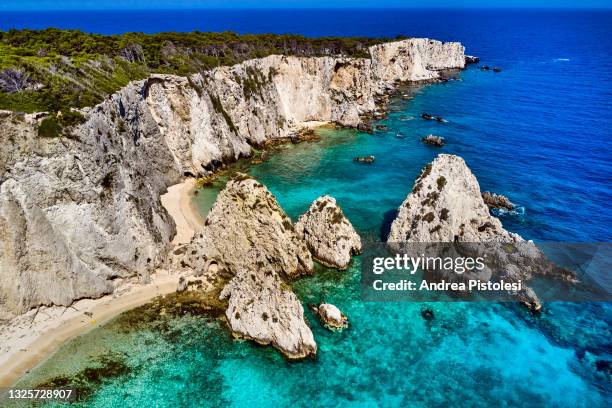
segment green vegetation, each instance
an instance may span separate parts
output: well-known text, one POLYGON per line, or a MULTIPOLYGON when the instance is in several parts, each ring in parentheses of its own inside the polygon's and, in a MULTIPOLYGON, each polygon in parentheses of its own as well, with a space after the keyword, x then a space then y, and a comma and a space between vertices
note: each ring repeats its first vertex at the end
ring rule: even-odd
MULTIPOLYGON (((223 65, 231 65, 248 59, 277 54, 305 56, 340 55, 366 58, 369 46, 386 41, 382 39, 360 38, 320 38, 312 39, 294 35, 239 35, 231 32, 213 33, 194 32, 190 33, 177 33, 171 32, 154 34, 132 33, 107 36, 85 33, 74 30, 62 30, 50 28, 45 30, 18 30, 0 31, 0 109, 29 112, 40 111, 56 112, 64 108, 92 106, 133 80, 145 78, 152 73, 166 73, 186 75, 223 65)), ((252 70, 248 75, 244 88, 245 96, 249 97, 274 76, 275 72, 262 73, 252 70)))
POLYGON ((42 120, 38 128, 38 135, 41 137, 50 137, 69 136, 69 130, 73 127, 83 123, 85 120, 84 116, 78 112, 65 109, 55 114, 47 117, 42 120))
POLYGON ((437 187, 440 192, 443 189, 447 182, 446 178, 443 176, 439 176, 437 180, 437 187))
POLYGON ((221 113, 225 120, 228 126, 232 132, 237 133, 237 129, 231 118, 227 112, 225 110, 218 96, 216 95, 212 95, 211 93, 210 98, 214 109, 219 113, 221 113))

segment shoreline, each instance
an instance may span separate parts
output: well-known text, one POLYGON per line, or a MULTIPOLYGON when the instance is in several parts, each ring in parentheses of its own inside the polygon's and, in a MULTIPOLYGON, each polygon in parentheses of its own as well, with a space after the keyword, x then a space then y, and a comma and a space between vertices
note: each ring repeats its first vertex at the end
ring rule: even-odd
MULTIPOLYGON (((150 282, 145 284, 138 282, 138 278, 131 278, 119 284, 111 294, 95 299, 82 299, 67 307, 62 306, 40 307, 0 324, 0 336, 3 340, 0 346, 0 387, 14 386, 19 380, 50 357, 67 342, 106 323, 122 313, 148 303, 155 297, 175 292, 180 276, 170 274, 160 267, 151 277, 150 282)), ((192 194, 198 183, 195 179, 189 178, 168 188, 166 193, 160 196, 161 203, 175 222, 176 234, 171 242, 174 247, 188 243, 199 227, 204 226, 204 220, 194 204, 192 194)), ((294 131, 314 129, 331 125, 328 121, 305 121, 296 125, 294 131)))
MULTIPOLYGON (((150 282, 143 284, 136 278, 129 279, 118 285, 113 293, 96 299, 82 299, 67 307, 61 306, 41 307, 14 318, 0 325, 0 387, 11 387, 31 370, 46 360, 67 342, 106 323, 122 313, 147 303, 155 297, 175 292, 179 277, 159 268, 151 277, 150 282)), ((189 242, 199 225, 203 225, 202 218, 193 204, 191 194, 196 184, 195 180, 189 179, 181 183, 169 187, 168 192, 161 197, 162 203, 175 222, 177 232, 171 244, 176 245, 189 242)))

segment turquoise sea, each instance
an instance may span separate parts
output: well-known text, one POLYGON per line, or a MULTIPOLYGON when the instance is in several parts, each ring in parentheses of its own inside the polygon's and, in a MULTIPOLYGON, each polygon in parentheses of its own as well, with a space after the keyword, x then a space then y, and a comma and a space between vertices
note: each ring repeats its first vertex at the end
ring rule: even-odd
MULTIPOLYGON (((284 146, 263 164, 247 166, 247 171, 274 192, 281 205, 294 220, 321 194, 333 195, 366 241, 379 241, 422 166, 442 151, 463 156, 484 189, 503 194, 521 206, 521 211, 501 217, 504 227, 534 241, 610 242, 612 238, 612 146, 610 114, 612 107, 612 14, 608 12, 484 11, 376 11, 258 11, 257 19, 225 14, 203 16, 201 30, 225 28, 244 32, 293 31, 311 35, 411 35, 463 41, 469 53, 481 56, 483 64, 502 66, 501 74, 470 67, 450 82, 410 88, 391 102, 389 118, 379 122, 389 127, 372 135, 351 130, 320 129, 321 141, 284 146), (420 144, 419 138, 430 133, 445 137, 448 145, 438 150, 420 144), (424 121, 419 116, 423 112, 444 116, 448 123, 424 121), (354 164, 353 156, 376 155, 373 165, 354 164)), ((396 407, 496 406, 605 407, 612 404, 612 309, 609 303, 547 303, 541 316, 533 316, 517 305, 499 303, 377 303, 360 301, 360 257, 343 273, 320 267, 315 276, 298 280, 293 287, 305 305, 323 300, 336 304, 351 319, 348 331, 330 333, 307 311, 319 347, 318 358, 297 363, 286 362, 274 349, 234 341, 217 318, 198 311, 159 314, 156 306, 128 313, 72 341, 25 378, 23 384, 35 384, 61 376, 89 391, 81 405, 99 407, 148 406, 161 407, 277 407, 281 406, 396 407), (428 322, 420 316, 424 306, 433 309, 436 318, 428 322)), ((199 192, 195 199, 204 213, 222 184, 199 192)), ((146 30, 175 29, 171 13, 163 22, 149 22, 146 30)), ((120 18, 102 31, 123 30, 120 18)), ((187 18, 185 29, 192 29, 193 19, 187 18)), ((38 25, 43 17, 34 17, 29 22, 38 25)))

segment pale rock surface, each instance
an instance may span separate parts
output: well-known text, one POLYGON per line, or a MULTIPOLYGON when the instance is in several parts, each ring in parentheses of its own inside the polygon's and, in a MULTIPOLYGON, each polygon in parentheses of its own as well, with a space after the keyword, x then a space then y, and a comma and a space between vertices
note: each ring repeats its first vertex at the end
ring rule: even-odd
POLYGON ((228 306, 226 316, 231 330, 237 338, 249 339, 263 345, 271 344, 278 349, 289 359, 300 359, 316 354, 317 346, 310 328, 304 316, 303 306, 291 289, 262 257, 259 266, 255 265, 250 269, 240 269, 237 273, 224 288, 221 294, 222 299, 228 299, 228 306))
POLYGON ((312 203, 307 212, 303 214, 295 225, 296 233, 300 238, 304 239, 316 260, 327 266, 340 269, 346 269, 351 260, 351 256, 361 252, 362 246, 360 237, 344 214, 334 198, 326 195, 318 198, 312 203))
MULTIPOLYGON (((462 158, 454 155, 440 154, 433 162, 425 166, 420 175, 416 180, 412 191, 401 205, 396 218, 392 223, 388 241, 390 249, 397 252, 402 252, 402 243, 429 243, 444 242, 491 243, 475 245, 466 244, 460 247, 462 251, 472 250, 480 254, 487 253, 487 267, 471 277, 486 280, 491 278, 493 271, 488 265, 496 265, 504 269, 506 281, 528 281, 536 275, 547 275, 569 281, 576 280, 572 272, 559 268, 546 259, 543 253, 530 241, 526 241, 517 234, 506 231, 499 220, 491 215, 483 199, 478 182, 462 158), (502 250, 502 246, 494 243, 511 243, 514 251, 502 250)), ((513 295, 534 310, 540 310, 541 304, 534 291, 523 283, 524 290, 513 295)), ((457 279, 467 277, 449 276, 457 279)), ((410 248, 410 244, 403 247, 410 248)))
POLYGON ((348 319, 334 304, 323 303, 318 306, 317 311, 318 315, 325 325, 333 329, 338 329, 346 327, 348 323, 348 319))
POLYGON ((236 337, 253 340, 261 344, 271 344, 289 358, 303 358, 316 352, 317 347, 303 312, 303 307, 287 283, 286 279, 313 273, 313 262, 305 242, 298 237, 290 220, 278 204, 274 196, 259 182, 242 174, 238 174, 236 179, 229 181, 225 189, 220 192, 206 219, 204 227, 197 233, 189 244, 175 250, 171 263, 177 272, 208 276, 216 271, 219 278, 230 281, 222 288, 220 299, 228 301, 226 316, 230 328, 236 337))
POLYGON ((481 196, 480 188, 477 180, 465 163, 463 159, 455 155, 439 154, 433 162, 425 166, 421 174, 416 180, 412 191, 399 208, 398 215, 392 224, 388 241, 395 242, 409 241, 414 242, 448 242, 461 241, 465 242, 522 241, 520 236, 506 231, 499 220, 491 215, 481 196))
POLYGON ((132 82, 96 106, 81 110, 86 122, 70 130, 71 137, 39 138, 36 131, 45 114, 0 113, 0 246, 0 318, 9 318, 41 305, 68 305, 77 299, 100 296, 114 291, 119 281, 136 276, 145 282, 165 258, 176 231, 174 223, 160 203, 160 195, 187 176, 206 175, 220 165, 251 154, 252 147, 271 139, 289 137, 302 128, 304 122, 320 121, 356 127, 377 109, 376 103, 400 81, 437 79, 440 69, 464 68, 463 45, 424 39, 408 39, 370 47, 370 58, 272 56, 248 61, 229 67, 219 67, 187 78, 170 75, 154 75, 147 79, 132 82), (256 78, 257 88, 248 93, 244 84, 248 78, 256 78))

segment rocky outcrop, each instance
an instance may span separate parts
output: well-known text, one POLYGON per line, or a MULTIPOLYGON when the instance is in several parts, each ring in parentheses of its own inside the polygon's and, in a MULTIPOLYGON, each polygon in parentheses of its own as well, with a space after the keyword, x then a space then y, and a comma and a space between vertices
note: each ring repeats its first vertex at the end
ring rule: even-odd
POLYGON ((304 58, 278 55, 248 61, 229 67, 221 67, 186 78, 168 75, 154 75, 147 79, 133 82, 98 105, 81 111, 85 121, 66 130, 66 137, 40 137, 37 130, 46 114, 24 115, 0 111, 0 223, 0 318, 6 318, 40 305, 68 305, 76 299, 99 296, 112 292, 122 278, 139 276, 144 282, 165 257, 175 231, 175 225, 161 205, 159 196, 186 176, 206 176, 223 164, 251 154, 252 148, 272 139, 291 138, 306 122, 321 121, 356 127, 366 122, 385 94, 402 81, 431 80, 439 77, 438 69, 464 68, 463 47, 458 43, 444 43, 427 39, 410 39, 371 47, 370 58, 327 57, 304 58))
MULTIPOLYGON (((543 253, 532 242, 523 240, 519 235, 506 231, 499 220, 491 215, 482 197, 478 181, 461 157, 441 153, 434 161, 424 167, 411 192, 399 208, 397 218, 393 221, 388 239, 390 248, 397 253, 410 248, 410 243, 490 243, 490 245, 462 245, 459 249, 463 254, 470 253, 487 256, 486 268, 471 277, 488 280, 502 272, 506 281, 527 281, 538 275, 546 275, 570 281, 576 279, 572 272, 559 268, 546 259, 543 253), (498 243, 512 243, 511 250, 498 243)), ((511 294, 536 311, 540 308, 541 304, 534 291, 526 286, 521 292, 511 294)), ((443 247, 445 251, 456 251, 456 248, 443 247)), ((468 278, 467 274, 460 278, 468 278)), ((459 277, 451 274, 451 278, 459 277)))
POLYGON ((198 269, 209 266, 211 260, 220 260, 227 269, 233 272, 253 267, 254 261, 252 255, 254 250, 264 254, 270 266, 278 276, 293 278, 313 273, 312 258, 306 244, 295 231, 292 223, 267 188, 255 180, 243 174, 238 174, 235 179, 229 181, 225 189, 220 192, 214 205, 207 216, 203 230, 196 234, 190 244, 191 248, 185 250, 183 254, 179 254, 180 260, 197 274, 198 269))
POLYGON ((437 147, 443 147, 445 144, 444 138, 430 134, 430 135, 427 136, 421 139, 422 142, 429 145, 437 147))
POLYGON ((490 209, 495 208, 500 209, 504 209, 510 211, 514 209, 515 205, 505 196, 490 192, 483 192, 482 197, 485 203, 490 209))
POLYGON ((289 358, 302 358, 316 353, 316 345, 311 331, 304 317, 303 307, 287 283, 290 278, 312 273, 313 262, 305 242, 298 236, 290 220, 279 206, 273 195, 262 185, 252 178, 240 174, 233 180, 229 181, 225 189, 220 192, 214 205, 207 216, 204 227, 194 237, 190 243, 174 251, 170 268, 180 273, 206 276, 212 279, 226 281, 220 295, 220 300, 227 300, 226 317, 230 328, 236 337, 253 340, 261 344, 271 344, 289 358))
POLYGON ((440 116, 433 115, 428 113, 421 113, 420 117, 425 120, 431 120, 443 123, 447 121, 446 120, 440 116))
POLYGON ((264 255, 260 254, 252 268, 241 269, 224 288, 221 294, 222 299, 229 298, 226 315, 229 325, 235 337, 249 339, 263 345, 271 344, 282 352, 288 359, 299 359, 316 354, 317 346, 310 328, 305 320, 303 306, 287 284, 273 270, 267 262, 264 255))
POLYGON ((354 158, 353 161, 358 163, 367 164, 372 164, 375 160, 375 156, 371 155, 367 156, 359 156, 354 158))
POLYGON ((311 205, 306 213, 301 216, 295 226, 296 234, 305 241, 316 260, 329 267, 340 269, 347 269, 352 255, 360 253, 362 248, 360 237, 333 198, 329 196, 323 196, 316 199, 311 205))
POLYGON ((514 241, 522 239, 517 235, 507 232, 502 226, 501 222, 490 214, 482 198, 478 182, 461 157, 441 153, 433 162, 425 166, 420 175, 416 180, 412 191, 400 207, 397 217, 392 224, 388 241, 439 242, 448 242, 461 241, 465 242, 514 241))
POLYGON ((326 303, 323 303, 318 306, 313 306, 313 311, 321 320, 324 325, 331 330, 336 330, 346 328, 348 325, 348 318, 334 305, 326 303))

